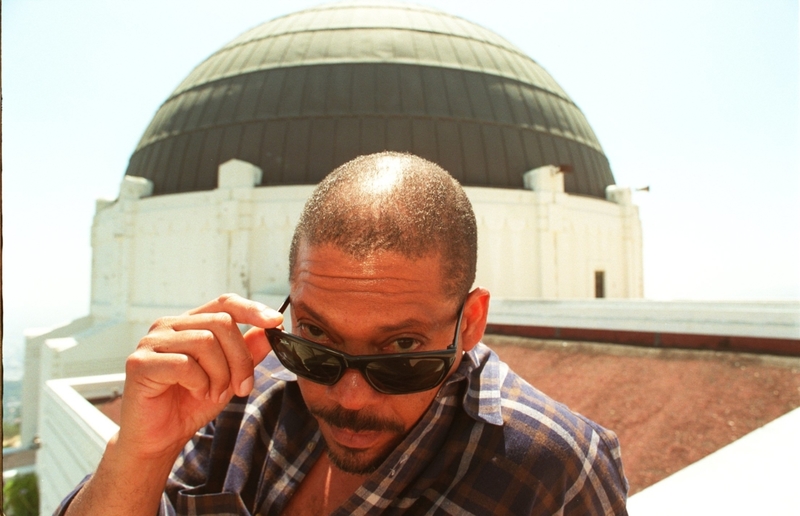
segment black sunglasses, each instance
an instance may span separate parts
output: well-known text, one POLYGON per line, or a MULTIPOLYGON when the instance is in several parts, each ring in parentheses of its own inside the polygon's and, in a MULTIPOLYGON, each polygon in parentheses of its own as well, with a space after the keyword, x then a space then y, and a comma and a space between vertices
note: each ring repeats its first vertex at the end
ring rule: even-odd
MULTIPOLYGON (((340 380, 348 367, 359 370, 370 386, 380 393, 389 394, 406 394, 433 389, 443 382, 454 361, 464 304, 459 309, 453 342, 444 350, 438 351, 367 355, 355 356, 333 350, 316 343, 277 329, 266 329, 265 333, 277 357, 285 368, 303 378, 325 385, 333 385, 340 380)), ((283 313, 290 303, 288 296, 278 312, 283 313)))

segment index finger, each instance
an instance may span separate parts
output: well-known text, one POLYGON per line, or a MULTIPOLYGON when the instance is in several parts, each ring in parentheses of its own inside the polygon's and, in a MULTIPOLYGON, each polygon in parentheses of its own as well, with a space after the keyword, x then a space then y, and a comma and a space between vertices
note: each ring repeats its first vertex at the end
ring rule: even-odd
POLYGON ((204 313, 212 313, 225 312, 231 315, 236 323, 245 324, 262 328, 275 328, 283 322, 283 315, 277 311, 268 307, 262 303, 244 298, 236 294, 223 294, 217 298, 199 307, 193 309, 187 312, 188 315, 192 315, 204 313))

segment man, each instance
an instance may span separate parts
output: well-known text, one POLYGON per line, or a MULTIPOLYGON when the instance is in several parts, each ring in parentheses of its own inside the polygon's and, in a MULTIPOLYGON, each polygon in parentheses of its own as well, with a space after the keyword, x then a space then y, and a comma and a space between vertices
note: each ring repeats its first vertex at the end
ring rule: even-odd
POLYGON ((477 257, 477 230, 471 206, 459 184, 437 165, 411 155, 383 153, 358 158, 334 171, 314 190, 296 230, 290 253, 291 334, 281 331, 282 314, 239 296, 225 295, 179 317, 166 317, 156 322, 127 362, 120 432, 111 440, 95 475, 64 502, 66 514, 459 514, 625 514, 626 483, 615 435, 534 390, 482 344, 490 296, 484 288, 472 289, 477 257), (253 325, 243 336, 237 324, 253 325))

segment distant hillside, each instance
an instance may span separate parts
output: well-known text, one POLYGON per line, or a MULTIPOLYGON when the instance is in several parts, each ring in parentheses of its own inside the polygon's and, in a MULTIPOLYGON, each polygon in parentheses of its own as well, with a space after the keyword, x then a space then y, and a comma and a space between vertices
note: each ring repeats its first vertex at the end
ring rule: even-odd
POLYGON ((22 380, 3 380, 3 419, 9 421, 14 419, 19 416, 22 397, 22 380))
POLYGON ((9 337, 8 328, 4 328, 4 331, 2 349, 3 377, 4 381, 9 380, 21 380, 24 370, 23 366, 24 360, 24 345, 21 330, 18 337, 9 337))

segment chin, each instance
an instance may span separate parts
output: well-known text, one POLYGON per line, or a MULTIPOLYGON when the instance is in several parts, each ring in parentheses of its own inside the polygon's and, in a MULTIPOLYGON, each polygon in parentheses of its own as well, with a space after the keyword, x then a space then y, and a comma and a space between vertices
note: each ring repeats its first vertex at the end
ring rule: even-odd
POLYGON ((346 473, 356 475, 367 475, 373 473, 383 462, 388 454, 372 457, 365 451, 341 450, 334 450, 328 446, 327 454, 330 462, 338 469, 346 473))
POLYGON ((335 467, 344 472, 355 475, 367 475, 376 471, 402 440, 404 436, 398 436, 398 438, 392 440, 388 443, 378 448, 358 449, 346 447, 339 444, 332 444, 328 443, 327 449, 327 453, 329 460, 335 467))

